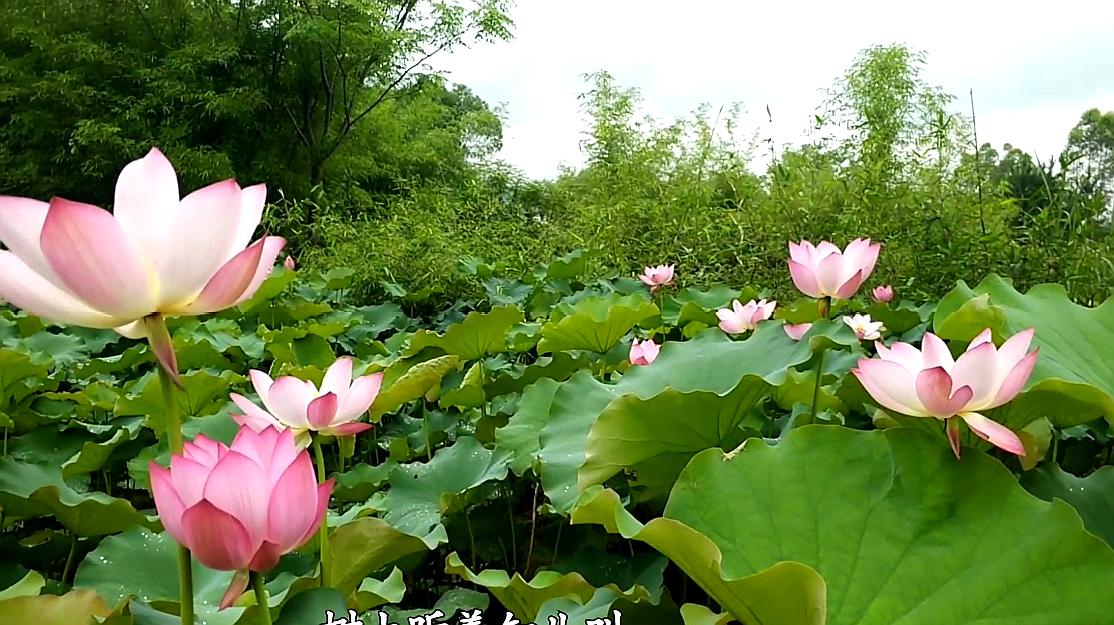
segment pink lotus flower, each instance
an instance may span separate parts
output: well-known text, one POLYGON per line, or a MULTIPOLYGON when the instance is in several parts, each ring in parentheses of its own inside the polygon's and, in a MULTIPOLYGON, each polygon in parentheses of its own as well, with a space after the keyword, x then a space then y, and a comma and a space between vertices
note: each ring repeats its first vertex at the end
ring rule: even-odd
POLYGON ((1036 330, 1031 328, 1012 336, 998 349, 991 341, 991 329, 985 330, 971 342, 964 354, 954 361, 945 343, 935 335, 926 332, 920 351, 909 344, 898 342, 888 348, 880 343, 876 344, 879 358, 860 360, 853 372, 873 398, 884 407, 906 415, 947 420, 949 439, 955 455, 959 457, 959 427, 953 417, 958 416, 978 435, 1000 448, 1017 455, 1024 455, 1025 450, 1018 436, 1006 427, 978 413, 1006 404, 1020 392, 1032 372, 1039 350, 1026 353, 1036 330))
POLYGON ((284 261, 284 268, 288 271, 294 271, 296 268, 296 264, 293 258, 288 255, 284 261))
POLYGON ((244 591, 248 582, 248 571, 264 572, 274 567, 281 556, 302 546, 314 535, 324 518, 333 486, 333 478, 319 485, 308 452, 297 447, 291 432, 268 428, 260 432, 242 427, 229 448, 202 435, 184 446, 182 453, 172 456, 169 469, 152 462, 149 466, 152 491, 159 517, 169 535, 188 549, 199 562, 212 569, 237 572, 222 600, 221 609, 232 604, 244 591))
POLYGON ((788 262, 792 280, 797 288, 806 295, 813 298, 830 297, 840 299, 848 299, 854 295, 873 270, 882 244, 871 243, 869 239, 855 239, 842 252, 832 243, 825 241, 814 247, 810 242, 789 243, 790 258, 788 262))
POLYGON ((233 179, 207 186, 180 199, 176 172, 160 150, 152 149, 145 157, 125 165, 117 181, 113 214, 98 207, 55 197, 49 203, 25 198, 0 196, 0 240, 8 249, 0 252, 0 296, 27 312, 56 322, 95 328, 113 328, 129 338, 150 337, 164 366, 176 376, 176 365, 164 326, 155 315, 199 315, 227 309, 251 297, 270 272, 286 240, 280 237, 266 237, 250 242, 263 211, 267 192, 263 184, 242 189, 233 179))
POLYGON ((632 344, 630 350, 629 359, 632 365, 649 365, 656 359, 661 347, 649 339, 642 341, 635 339, 632 344))
POLYGON ((874 322, 869 315, 861 314, 857 314, 852 316, 842 316, 843 322, 851 328, 860 340, 869 340, 874 341, 881 338, 881 332, 885 330, 882 322, 874 322))
POLYGON ((641 281, 645 284, 651 287, 652 292, 661 286, 672 284, 674 277, 674 265, 660 265, 655 267, 646 267, 643 273, 639 276, 641 281))
POLYGON ((813 324, 811 323, 803 323, 801 324, 788 324, 782 327, 786 334, 793 340, 797 341, 801 340, 806 333, 810 330, 813 324))
POLYGON ((245 414, 231 416, 239 424, 260 431, 269 427, 294 430, 302 444, 308 443, 308 432, 313 431, 337 437, 354 435, 371 428, 371 424, 356 422, 370 407, 378 393, 384 376, 383 372, 352 379, 353 360, 347 356, 336 360, 325 373, 320 390, 311 382, 286 375, 275 380, 262 371, 252 370, 250 376, 256 391, 267 410, 262 409, 241 395, 233 393, 230 398, 245 414))
POLYGON ((894 291, 890 285, 876 286, 872 291, 872 295, 874 300, 880 303, 887 303, 891 302, 894 296, 894 291))
POLYGON ((718 325, 720 329, 729 334, 737 334, 747 331, 754 330, 759 322, 770 319, 776 305, 776 301, 768 301, 764 299, 757 301, 752 299, 744 306, 737 300, 733 300, 731 309, 723 309, 717 310, 716 317, 720 320, 718 325))

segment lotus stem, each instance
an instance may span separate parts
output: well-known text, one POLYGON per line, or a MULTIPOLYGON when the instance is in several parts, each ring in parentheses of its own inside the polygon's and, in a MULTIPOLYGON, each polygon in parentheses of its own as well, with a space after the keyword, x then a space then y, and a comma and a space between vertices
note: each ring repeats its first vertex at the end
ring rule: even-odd
MULTIPOLYGON (((328 510, 326 509, 324 517, 321 522, 319 530, 319 544, 321 571, 321 587, 326 586, 327 574, 329 564, 328 541, 328 510)), ((326 480, 326 476, 324 458, 324 453, 319 435, 314 435, 312 443, 316 460, 318 483, 321 484, 326 480)))
MULTIPOLYGON (((162 365, 157 367, 160 385, 165 405, 165 417, 168 445, 172 454, 181 454, 183 446, 183 441, 178 403, 174 395, 174 385, 170 375, 162 365)), ((191 557, 189 550, 179 544, 178 557, 178 570, 180 593, 180 617, 182 625, 194 625, 194 605, 191 557)))
POLYGON ((826 351, 822 349, 819 353, 816 372, 815 383, 813 392, 811 412, 811 423, 815 423, 817 415, 819 398, 822 381, 824 363, 825 359, 826 351))
POLYGON ((265 588, 262 574, 255 571, 250 572, 251 585, 252 585, 261 617, 260 622, 264 625, 271 625, 273 623, 269 609, 268 594, 265 588))
MULTIPOLYGON (((822 347, 819 352, 816 373, 810 417, 810 423, 815 423, 817 417, 819 396, 822 382, 824 361, 825 361, 826 350, 822 347)), ((818 300, 818 311, 822 319, 830 319, 831 301, 831 297, 826 296, 818 300)))
POLYGON ((186 547, 178 545, 178 572, 180 588, 180 620, 183 625, 194 625, 194 604, 192 570, 191 553, 186 547))

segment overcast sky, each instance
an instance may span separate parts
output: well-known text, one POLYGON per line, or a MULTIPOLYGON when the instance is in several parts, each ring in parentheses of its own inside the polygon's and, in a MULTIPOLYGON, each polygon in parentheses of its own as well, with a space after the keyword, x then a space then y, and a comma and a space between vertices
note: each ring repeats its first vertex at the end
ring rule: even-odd
POLYGON ((859 51, 872 45, 903 43, 928 53, 925 79, 958 97, 952 107, 968 111, 968 88, 974 88, 979 140, 1000 147, 1005 141, 1045 158, 1059 151, 1069 130, 1088 107, 1114 111, 1114 2, 1107 0, 1003 1, 975 0, 912 3, 854 0, 849 2, 702 0, 518 0, 510 15, 515 22, 515 40, 459 50, 437 62, 452 81, 466 84, 491 104, 505 104, 508 114, 501 157, 535 177, 554 177, 561 163, 576 165, 584 161, 578 146, 586 127, 576 96, 586 89, 582 74, 607 69, 621 86, 640 89, 644 112, 664 120, 684 116, 705 101, 714 107, 740 101, 748 112, 751 128, 781 144, 800 142, 825 89, 850 66, 859 51), (773 129, 765 118, 767 105, 773 113, 773 129))

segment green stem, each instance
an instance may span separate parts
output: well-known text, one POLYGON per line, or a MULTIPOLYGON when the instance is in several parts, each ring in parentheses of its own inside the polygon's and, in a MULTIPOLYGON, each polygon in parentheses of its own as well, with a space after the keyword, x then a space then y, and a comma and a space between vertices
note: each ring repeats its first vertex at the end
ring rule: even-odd
POLYGON ((268 603, 268 595, 264 585, 264 580, 262 574, 253 570, 250 574, 251 584, 253 588, 261 619, 262 625, 272 625, 273 622, 271 616, 268 603))
MULTIPOLYGON (((326 586, 327 572, 329 563, 328 542, 328 511, 326 510, 324 519, 322 519, 319 531, 319 542, 321 569, 321 587, 326 586)), ((316 460, 318 479, 319 484, 323 483, 326 478, 324 459, 324 454, 319 436, 313 435, 313 444, 316 460)))
POLYGON ((183 447, 183 442, 181 430, 181 423, 178 404, 174 396, 174 386, 169 374, 162 366, 157 367, 165 409, 165 421, 168 445, 172 454, 180 454, 183 447))
MULTIPOLYGON (((819 353, 812 403, 810 423, 815 423, 818 410, 818 404, 823 373, 823 369, 826 352, 822 347, 819 353)), ((818 311, 821 318, 826 319, 830 319, 831 305, 831 297, 826 296, 818 300, 818 311)))
POLYGON ((61 582, 66 585, 68 579, 70 579, 70 574, 72 571, 74 562, 76 557, 77 543, 77 537, 71 534, 71 544, 68 556, 64 566, 61 582))
POLYGON ((469 513, 466 508, 465 513, 466 526, 469 535, 471 563, 473 569, 476 569, 476 552, 475 539, 469 513))
POLYGON ((425 449, 428 463, 432 458, 432 452, 428 416, 428 412, 423 409, 423 421, 422 426, 425 445, 425 449))
POLYGON ((180 584, 180 620, 183 625, 194 625, 194 609, 192 572, 190 551, 186 547, 179 545, 178 550, 178 573, 180 584))
POLYGON ((822 349, 819 354, 816 372, 815 382, 812 400, 811 417, 811 423, 815 423, 818 409, 818 404, 822 380, 824 363, 826 351, 822 349))
MULTIPOLYGON (((170 376, 162 366, 158 366, 157 370, 165 407, 165 420, 168 445, 172 454, 181 454, 183 446, 183 442, 178 404, 174 396, 174 386, 170 376)), ((178 555, 178 568, 180 592, 180 617, 182 625, 194 625, 194 605, 192 573, 190 552, 184 546, 179 546, 178 555)))

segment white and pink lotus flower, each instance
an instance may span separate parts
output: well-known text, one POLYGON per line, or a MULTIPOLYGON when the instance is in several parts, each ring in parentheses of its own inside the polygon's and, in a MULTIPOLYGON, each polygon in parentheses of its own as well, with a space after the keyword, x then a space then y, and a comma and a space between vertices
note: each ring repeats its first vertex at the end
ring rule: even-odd
POLYGON ((752 299, 745 306, 738 300, 733 300, 731 308, 717 310, 716 315, 719 320, 718 327, 725 332, 731 334, 738 334, 749 331, 754 330, 759 322, 770 319, 776 306, 776 301, 763 299, 759 300, 752 299))
POLYGON ((831 242, 825 241, 815 246, 810 242, 789 243, 790 258, 788 262, 791 278, 798 290, 809 297, 818 298, 851 299, 873 271, 881 249, 881 244, 872 242, 868 239, 855 239, 842 251, 831 242))
POLYGON ((130 338, 148 338, 164 367, 176 377, 178 367, 161 317, 199 315, 224 310, 250 298, 270 273, 286 241, 280 237, 267 236, 251 241, 262 218, 267 192, 263 184, 242 188, 232 179, 206 186, 181 198, 176 172, 161 151, 153 148, 146 156, 125 166, 117 179, 113 211, 57 197, 47 202, 18 197, 0 196, 0 240, 8 249, 0 252, 0 297, 25 311, 51 321, 93 328, 112 329, 130 338))
POLYGON ((629 354, 629 359, 632 365, 644 366, 652 363, 658 356, 661 347, 651 339, 641 340, 635 339, 631 346, 629 354))
POLYGON ((240 394, 232 393, 230 398, 244 413, 231 415, 237 423, 257 431, 270 427, 293 430, 302 445, 308 444, 311 431, 338 437, 351 436, 372 428, 371 424, 357 421, 371 406, 379 392, 384 376, 383 372, 362 376, 352 380, 354 361, 348 357, 340 357, 327 369, 320 388, 312 382, 288 375, 273 379, 266 372, 251 370, 250 377, 256 391, 265 408, 261 408, 240 394))
POLYGON ((644 284, 651 287, 651 292, 655 291, 662 286, 671 285, 674 280, 674 265, 660 265, 651 267, 645 267, 643 272, 639 277, 644 284))
POLYGON ((1031 328, 1011 336, 1000 348, 993 345, 991 329, 986 329, 971 342, 964 353, 954 360, 945 342, 930 332, 925 334, 921 350, 900 341, 888 347, 877 343, 878 358, 860 360, 853 372, 871 396, 882 406, 899 413, 916 417, 932 417, 946 421, 949 440, 956 456, 961 455, 957 417, 965 422, 971 430, 997 447, 1017 455, 1025 455, 1025 449, 1019 437, 1007 427, 988 418, 980 413, 1005 404, 1018 395, 1031 375, 1039 350, 1027 352, 1036 329, 1031 328))

